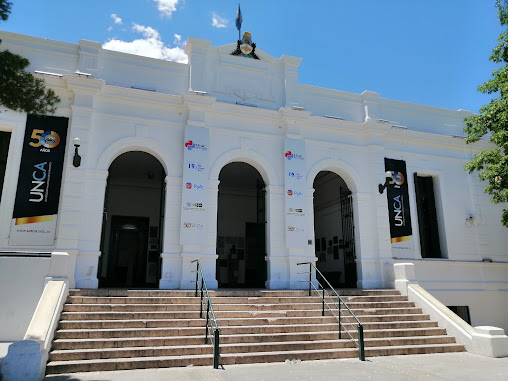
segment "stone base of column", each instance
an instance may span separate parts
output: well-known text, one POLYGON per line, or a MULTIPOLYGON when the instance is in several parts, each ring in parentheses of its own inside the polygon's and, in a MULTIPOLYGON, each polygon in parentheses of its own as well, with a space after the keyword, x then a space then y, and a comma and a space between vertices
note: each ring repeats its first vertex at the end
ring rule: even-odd
POLYGON ((97 252, 81 252, 77 255, 76 259, 75 278, 75 287, 78 288, 93 289, 97 289, 99 284, 97 275, 99 258, 101 254, 98 250, 97 252))

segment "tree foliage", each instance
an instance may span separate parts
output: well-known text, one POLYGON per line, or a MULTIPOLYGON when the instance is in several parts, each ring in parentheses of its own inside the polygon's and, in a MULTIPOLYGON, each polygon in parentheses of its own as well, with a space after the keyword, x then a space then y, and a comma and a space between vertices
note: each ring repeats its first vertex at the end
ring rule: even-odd
MULTIPOLYGON (((493 50, 490 60, 503 66, 493 72, 491 79, 477 89, 483 93, 498 96, 488 104, 481 107, 479 114, 465 119, 466 125, 464 130, 467 134, 466 143, 478 142, 483 136, 488 135, 491 142, 495 144, 495 148, 485 150, 475 155, 473 159, 464 167, 471 173, 477 170, 480 180, 489 182, 484 191, 492 196, 491 201, 496 204, 508 202, 508 28, 498 38, 499 43, 493 50)), ((508 0, 497 0, 498 15, 501 25, 508 27, 508 4, 508 0)), ((503 210, 501 222, 508 228, 508 208, 503 210)))
MULTIPOLYGON (((40 78, 36 78, 30 73, 24 70, 29 66, 29 61, 25 58, 5 50, 0 52, 0 106, 16 111, 34 114, 53 114, 56 110, 56 105, 61 101, 52 89, 46 89, 44 81, 40 78)), ((0 19, 6 21, 10 13, 12 2, 5 0, 0 0, 0 19)))
POLYGON ((4 21, 6 21, 10 12, 10 7, 11 9, 12 4, 10 1, 6 1, 2 0, 1 2, 0 0, 0 19, 4 21))

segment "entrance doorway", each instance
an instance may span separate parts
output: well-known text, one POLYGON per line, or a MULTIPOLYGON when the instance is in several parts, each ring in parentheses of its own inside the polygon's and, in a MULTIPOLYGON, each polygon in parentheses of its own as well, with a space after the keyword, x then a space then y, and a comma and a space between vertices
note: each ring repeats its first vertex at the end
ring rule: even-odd
POLYGON ((5 174, 7 163, 8 153, 11 135, 11 132, 0 131, 0 200, 1 200, 4 181, 5 174))
POLYGON ((266 279, 266 249, 265 184, 259 172, 251 165, 241 162, 234 162, 223 167, 219 176, 219 182, 217 228, 217 257, 216 274, 219 287, 264 288, 266 279))
POLYGON ((98 273, 99 287, 123 287, 156 288, 160 277, 160 255, 162 248, 162 236, 164 215, 165 181, 166 174, 160 162, 153 156, 144 152, 134 151, 120 155, 110 166, 105 196, 101 245, 101 256, 98 273))
POLYGON ((419 227, 421 251, 422 258, 442 258, 440 243, 439 230, 436 208, 434 186, 434 178, 430 176, 420 176, 416 173, 414 173, 414 177, 416 197, 418 221, 419 227))
POLYGON ((149 224, 149 218, 139 217, 112 216, 110 242, 109 247, 108 270, 107 282, 118 287, 142 287, 146 286, 147 255, 147 248, 149 224))
MULTIPOLYGON (((320 171, 314 181, 314 219, 315 241, 315 252, 318 260, 316 266, 323 275, 333 287, 344 288, 356 288, 357 276, 354 233, 354 224, 351 192, 342 178, 333 172, 320 171)), ((318 280, 323 284, 322 280, 318 275, 318 280)))

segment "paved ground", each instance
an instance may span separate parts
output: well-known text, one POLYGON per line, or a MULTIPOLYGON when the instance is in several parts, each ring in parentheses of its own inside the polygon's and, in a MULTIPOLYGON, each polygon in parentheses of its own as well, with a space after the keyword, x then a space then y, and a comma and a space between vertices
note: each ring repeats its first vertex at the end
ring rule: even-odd
POLYGON ((46 377, 45 381, 124 381, 145 380, 154 381, 171 380, 194 381, 261 381, 328 380, 338 379, 349 380, 371 380, 376 381, 429 380, 484 380, 495 381, 508 379, 508 357, 496 359, 479 356, 468 353, 451 353, 447 354, 413 355, 369 358, 365 363, 355 359, 311 361, 303 362, 286 360, 286 363, 280 363, 228 366, 223 369, 215 370, 211 367, 194 367, 163 369, 83 373, 79 373, 46 377))

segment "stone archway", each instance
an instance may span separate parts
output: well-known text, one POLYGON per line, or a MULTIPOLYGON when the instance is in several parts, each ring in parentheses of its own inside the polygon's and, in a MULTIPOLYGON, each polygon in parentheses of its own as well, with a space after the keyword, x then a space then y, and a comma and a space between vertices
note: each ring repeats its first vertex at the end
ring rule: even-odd
POLYGON ((101 243, 101 256, 98 274, 100 287, 157 287, 160 276, 160 256, 162 247, 165 187, 166 172, 158 159, 148 153, 140 151, 130 151, 120 155, 111 163, 105 194, 104 213, 101 243))
POLYGON ((216 274, 219 287, 238 288, 264 288, 266 279, 266 225, 265 184, 261 175, 253 166, 244 162, 232 162, 223 167, 219 175, 218 203, 217 212, 217 243, 216 247, 218 258, 216 264, 216 274))

